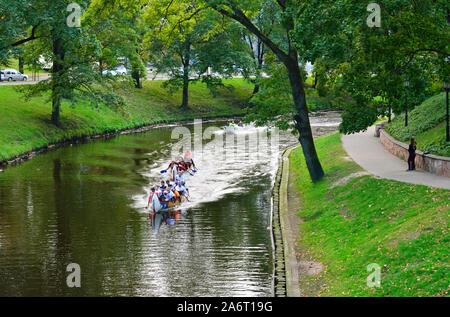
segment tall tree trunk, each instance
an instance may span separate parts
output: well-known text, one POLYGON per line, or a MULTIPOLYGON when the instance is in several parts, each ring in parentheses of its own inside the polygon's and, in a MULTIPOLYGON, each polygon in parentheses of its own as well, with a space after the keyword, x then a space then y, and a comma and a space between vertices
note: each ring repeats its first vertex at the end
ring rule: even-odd
POLYGON ((24 72, 24 60, 22 56, 19 56, 18 58, 18 62, 19 72, 23 74, 24 72))
POLYGON ((189 81, 190 55, 191 45, 189 40, 187 40, 186 43, 183 62, 183 84, 182 101, 181 108, 186 109, 188 109, 189 100, 189 81))
POLYGON ((295 57, 291 53, 288 60, 284 63, 288 71, 289 78, 296 112, 294 116, 295 126, 299 133, 299 138, 310 176, 313 182, 316 182, 321 179, 325 175, 316 151, 312 132, 311 128, 303 83, 297 57, 295 52, 295 57))
POLYGON ((260 88, 259 84, 256 82, 254 88, 253 93, 251 94, 255 95, 259 92, 260 88))
POLYGON ((62 95, 62 86, 64 67, 64 60, 65 54, 62 41, 57 34, 52 32, 53 49, 54 61, 53 59, 52 76, 51 78, 52 82, 52 113, 51 120, 54 125, 59 126, 60 110, 61 101, 62 95))
POLYGON ((315 89, 316 89, 318 82, 318 78, 317 71, 314 76, 314 83, 312 88, 315 89))
POLYGON ((258 81, 262 76, 262 72, 264 61, 264 57, 265 53, 264 48, 264 43, 258 38, 257 52, 256 57, 257 66, 256 71, 256 77, 255 84, 253 92, 253 95, 255 95, 259 92, 260 88, 258 81))
POLYGON ((140 76, 140 74, 139 70, 132 66, 133 70, 132 71, 132 77, 135 81, 135 88, 140 89, 142 88, 142 84, 140 76))
POLYGON ((188 109, 189 88, 189 72, 188 67, 190 66, 183 66, 183 83, 182 102, 181 107, 184 109, 188 109))
POLYGON ((60 111, 61 97, 58 95, 54 93, 55 89, 53 89, 52 96, 52 113, 51 120, 54 125, 59 126, 60 124, 59 119, 60 115, 60 111))

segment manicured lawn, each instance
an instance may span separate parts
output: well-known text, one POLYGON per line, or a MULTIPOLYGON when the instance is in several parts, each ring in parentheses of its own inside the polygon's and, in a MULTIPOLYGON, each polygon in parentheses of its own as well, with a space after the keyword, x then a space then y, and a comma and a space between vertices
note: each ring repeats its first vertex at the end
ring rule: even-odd
POLYGON ((450 191, 418 185, 412 185, 389 180, 379 179, 367 175, 353 178, 346 183, 333 187, 336 182, 346 176, 362 170, 357 164, 347 159, 338 134, 317 139, 317 149, 327 177, 315 185, 310 181, 301 149, 296 149, 290 156, 291 176, 294 180, 300 201, 301 210, 299 214, 303 221, 300 226, 299 239, 300 252, 324 265, 324 269, 319 276, 301 276, 300 288, 304 287, 309 294, 323 296, 448 296, 449 276, 449 240, 448 225, 450 206, 450 191), (371 262, 381 266, 381 288, 371 288, 367 286, 366 280, 369 274, 367 267, 371 262), (315 290, 307 289, 312 285, 317 285, 315 290))
POLYGON ((64 102, 62 106, 61 121, 61 128, 50 123, 51 105, 48 101, 48 96, 32 98, 28 101, 12 86, 0 86, 0 160, 5 160, 27 151, 55 142, 73 137, 94 134, 156 123, 201 118, 238 115, 244 114, 246 105, 253 89, 251 85, 242 79, 225 80, 225 85, 233 85, 233 91, 221 87, 218 97, 213 97, 205 85, 198 83, 192 85, 190 92, 190 111, 184 111, 180 109, 181 99, 181 91, 172 95, 165 89, 161 87, 162 81, 153 81, 145 82, 142 90, 122 86, 117 88, 117 92, 124 97, 128 105, 123 113, 116 112, 104 106, 96 108, 87 103, 76 104, 73 108, 69 102, 64 102))

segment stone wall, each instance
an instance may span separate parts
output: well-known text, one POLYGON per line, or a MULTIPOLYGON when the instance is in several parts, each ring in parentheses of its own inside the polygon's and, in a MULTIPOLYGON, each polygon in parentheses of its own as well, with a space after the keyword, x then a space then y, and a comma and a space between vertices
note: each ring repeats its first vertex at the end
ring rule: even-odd
MULTIPOLYGON (((416 168, 424 170, 439 176, 443 176, 450 177, 450 157, 445 157, 429 154, 425 154, 420 151, 416 151, 416 158, 415 160, 416 168)), ((395 139, 385 131, 386 130, 381 129, 380 134, 380 140, 383 146, 390 152, 396 156, 406 161, 409 158, 408 145, 399 141, 395 139)))
POLYGON ((272 230, 274 245, 274 292, 275 297, 287 297, 286 280, 286 273, 285 262, 284 245, 282 229, 280 215, 280 188, 282 179, 283 165, 283 160, 284 159, 280 158, 279 167, 277 172, 272 194, 273 196, 272 223, 272 230))

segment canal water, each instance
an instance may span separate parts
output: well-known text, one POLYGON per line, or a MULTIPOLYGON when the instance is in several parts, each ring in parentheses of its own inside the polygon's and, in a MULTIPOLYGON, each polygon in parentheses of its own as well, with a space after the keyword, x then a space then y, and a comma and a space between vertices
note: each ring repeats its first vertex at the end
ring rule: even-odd
MULTIPOLYGON (((271 231, 271 188, 278 164, 278 158, 282 150, 297 143, 296 138, 288 132, 249 127, 233 133, 220 132, 221 122, 185 125, 183 134, 192 133, 191 143, 177 135, 175 126, 153 129, 146 132, 65 147, 37 157, 15 168, 8 168, 0 174, 0 296, 273 296, 273 271, 271 231), (198 172, 193 176, 187 176, 187 183, 191 193, 190 200, 172 212, 158 216, 152 224, 145 208, 150 187, 169 175, 160 173, 170 162, 177 149, 181 152, 186 146, 190 146, 198 172), (81 287, 70 288, 67 284, 67 265, 77 263, 81 271, 81 287)), ((316 136, 335 131, 340 120, 337 113, 329 113, 311 119, 316 136)))

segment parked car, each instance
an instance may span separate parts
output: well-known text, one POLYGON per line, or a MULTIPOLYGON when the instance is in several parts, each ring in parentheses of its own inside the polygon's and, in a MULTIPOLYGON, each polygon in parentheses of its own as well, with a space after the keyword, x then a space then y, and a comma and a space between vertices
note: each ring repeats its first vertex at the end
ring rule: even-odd
POLYGON ((124 66, 120 66, 110 70, 105 70, 101 73, 104 75, 121 76, 125 75, 129 72, 128 71, 124 66))
POLYGON ((1 72, 0 77, 2 81, 24 81, 28 80, 28 76, 21 73, 14 69, 3 69, 5 70, 1 70, 1 72))

